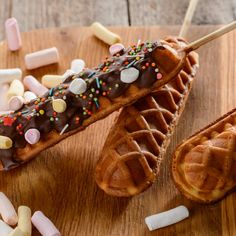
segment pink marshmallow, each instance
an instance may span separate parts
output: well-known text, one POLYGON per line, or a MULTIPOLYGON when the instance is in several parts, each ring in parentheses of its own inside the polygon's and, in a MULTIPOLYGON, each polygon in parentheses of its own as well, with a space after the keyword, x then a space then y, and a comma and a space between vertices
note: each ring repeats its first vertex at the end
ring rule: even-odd
POLYGON ((33 224, 37 229, 43 236, 61 236, 61 234, 52 222, 40 211, 36 211, 33 215, 31 219, 31 220, 33 224))
POLYGON ((48 92, 48 89, 44 86, 36 79, 33 76, 29 75, 30 76, 26 76, 23 81, 24 85, 31 91, 37 95, 39 96, 43 96, 44 94, 48 92))
POLYGON ((27 130, 25 134, 25 139, 28 143, 32 145, 37 143, 40 139, 40 134, 39 130, 33 128, 28 130, 27 130))
POLYGON ((10 18, 6 20, 5 25, 6 34, 7 38, 8 46, 11 51, 16 51, 20 49, 22 45, 22 42, 19 27, 17 20, 14 18, 10 18))
POLYGON ((8 104, 7 101, 7 94, 9 87, 9 85, 7 84, 3 84, 1 85, 0 86, 0 111, 5 111, 9 110, 8 104))
POLYGON ((13 226, 17 224, 18 220, 18 218, 15 210, 12 204, 5 194, 1 192, 0 193, 0 213, 4 222, 8 224, 9 225, 13 226))
POLYGON ((25 55, 25 60, 26 68, 29 70, 38 68, 44 66, 49 65, 54 63, 58 63, 59 59, 59 55, 58 51, 56 47, 52 47, 54 48, 50 48, 39 51, 29 54, 25 55))
POLYGON ((113 55, 117 54, 119 52, 125 48, 123 44, 120 43, 116 43, 116 44, 111 45, 109 49, 110 54, 113 55))
POLYGON ((13 96, 13 98, 12 96, 8 102, 9 109, 15 111, 19 110, 23 105, 24 104, 24 100, 23 97, 19 96, 13 96))

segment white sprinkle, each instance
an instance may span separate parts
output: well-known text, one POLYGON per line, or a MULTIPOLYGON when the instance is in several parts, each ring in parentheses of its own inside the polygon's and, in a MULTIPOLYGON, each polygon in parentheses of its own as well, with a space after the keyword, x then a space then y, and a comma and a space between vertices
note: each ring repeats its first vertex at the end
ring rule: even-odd
POLYGON ((141 42, 141 39, 138 39, 138 41, 136 46, 137 48, 140 44, 141 42))
POLYGON ((64 135, 63 134, 69 126, 69 124, 66 124, 60 133, 60 135, 64 135))

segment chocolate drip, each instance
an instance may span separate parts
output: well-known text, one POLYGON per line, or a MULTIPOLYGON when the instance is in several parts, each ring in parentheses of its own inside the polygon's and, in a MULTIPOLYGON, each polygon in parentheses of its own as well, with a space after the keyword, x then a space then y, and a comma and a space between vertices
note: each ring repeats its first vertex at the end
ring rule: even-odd
POLYGON ((140 88, 149 87, 155 82, 158 69, 155 58, 153 58, 153 51, 163 48, 162 44, 157 42, 153 43, 147 42, 121 51, 110 58, 106 58, 106 60, 96 68, 92 69, 85 69, 78 75, 68 77, 62 84, 52 89, 46 94, 42 98, 38 98, 23 106, 23 108, 12 114, 0 116, 0 135, 7 136, 13 140, 13 148, 6 150, 0 150, 0 159, 4 167, 8 169, 15 167, 18 161, 16 154, 16 148, 24 148, 27 143, 24 136, 25 132, 31 128, 39 129, 41 135, 46 134, 53 130, 60 132, 67 126, 64 132, 72 130, 82 125, 83 121, 99 110, 99 97, 105 96, 111 99, 121 96, 129 87, 131 83, 125 83, 121 81, 120 76, 121 71, 133 67, 139 70, 139 76, 134 83, 140 88), (77 78, 81 78, 87 83, 87 90, 82 94, 77 95, 71 92, 69 88, 70 83, 77 78), (53 110, 52 103, 52 99, 63 99, 67 105, 66 111, 62 113, 57 113, 53 110))

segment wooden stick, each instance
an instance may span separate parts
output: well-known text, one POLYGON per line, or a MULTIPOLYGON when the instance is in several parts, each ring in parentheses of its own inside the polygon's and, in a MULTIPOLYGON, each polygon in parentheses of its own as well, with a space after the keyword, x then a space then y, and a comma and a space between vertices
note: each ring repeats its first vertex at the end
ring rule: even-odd
POLYGON ((236 21, 233 21, 233 22, 211 33, 193 42, 186 46, 183 50, 184 51, 188 53, 189 52, 197 49, 201 46, 223 35, 235 29, 236 27, 236 21))
POLYGON ((198 1, 199 0, 190 0, 188 8, 182 25, 179 35, 179 37, 186 37, 186 35, 190 25, 191 25, 193 15, 195 11, 198 1))

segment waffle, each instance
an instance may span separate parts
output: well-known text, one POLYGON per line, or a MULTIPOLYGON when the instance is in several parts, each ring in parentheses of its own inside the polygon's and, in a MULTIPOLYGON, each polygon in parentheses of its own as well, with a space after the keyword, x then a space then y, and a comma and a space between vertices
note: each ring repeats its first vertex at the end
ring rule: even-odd
MULTIPOLYGON (((36 156, 40 152, 54 145, 69 136, 74 134, 100 119, 105 117, 114 111, 126 106, 151 93, 152 91, 161 87, 168 82, 175 78, 185 64, 186 52, 179 52, 169 46, 168 42, 163 40, 155 43, 145 43, 137 54, 133 55, 134 50, 138 49, 134 46, 126 50, 123 55, 113 56, 110 60, 109 58, 95 69, 87 69, 80 74, 70 77, 62 84, 50 90, 43 98, 33 102, 28 105, 24 105, 22 109, 17 112, 6 117, 0 117, 0 134, 9 137, 13 140, 13 148, 5 150, 0 150, 0 159, 1 161, 0 170, 8 170, 14 168, 36 156), (158 71, 163 75, 161 79, 156 80, 144 88, 137 85, 138 81, 133 83, 124 83, 118 76, 128 65, 124 62, 133 63, 140 63, 139 78, 147 71, 142 71, 139 56, 148 59, 158 66, 158 71), (81 77, 87 84, 87 90, 80 96, 75 96, 68 88, 77 77, 81 77), (24 140, 24 133, 30 128, 40 129, 41 137, 38 143, 31 145, 24 140), (67 109, 65 113, 57 114, 54 120, 54 113, 52 109, 52 103, 53 97, 60 99, 66 99, 67 105, 67 109), (103 96, 104 93, 108 94, 110 88, 105 86, 110 84, 115 85, 118 83, 120 92, 116 97, 103 96), (90 98, 90 94, 95 85, 99 90, 99 95, 95 104, 93 98, 90 98), (63 133, 63 128, 70 121, 70 127, 63 133), (99 86, 95 83, 98 76, 102 84, 99 86), (88 111, 85 106, 90 107, 88 111), (76 117, 79 121, 77 125, 76 117), (82 99, 85 95, 85 100, 82 99), (53 121, 50 124, 52 117, 53 121), (5 125, 5 118, 7 124, 5 125)), ((153 79, 147 72, 146 76, 153 81, 153 79)))
POLYGON ((236 108, 197 133, 181 143, 175 151, 172 163, 172 170, 174 181, 179 190, 188 198, 195 201, 203 203, 210 203, 215 202, 221 199, 236 188, 236 108))
MULTIPOLYGON (((123 109, 110 131, 102 151, 101 156, 96 166, 95 177, 97 183, 100 188, 104 190, 107 194, 120 197, 128 197, 139 193, 151 186, 159 172, 161 162, 169 143, 170 138, 174 131, 174 129, 184 108, 190 91, 192 87, 193 80, 198 64, 198 56, 194 51, 188 55, 184 69, 180 72, 174 80, 170 82, 162 88, 147 96, 141 99, 132 105, 123 109)), ((180 43, 185 44, 182 40, 176 40, 172 38, 166 40, 174 47, 178 48, 180 43)))

